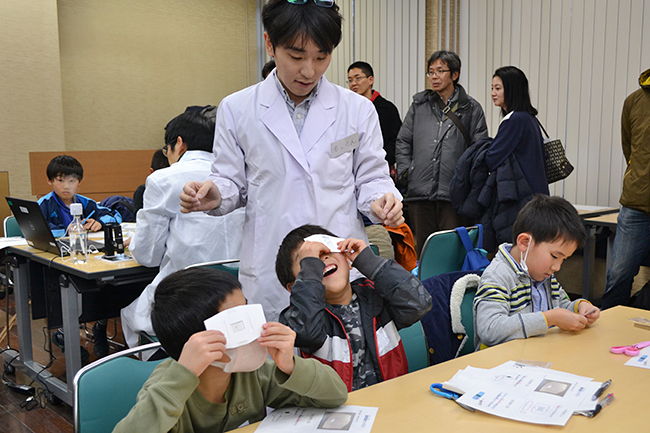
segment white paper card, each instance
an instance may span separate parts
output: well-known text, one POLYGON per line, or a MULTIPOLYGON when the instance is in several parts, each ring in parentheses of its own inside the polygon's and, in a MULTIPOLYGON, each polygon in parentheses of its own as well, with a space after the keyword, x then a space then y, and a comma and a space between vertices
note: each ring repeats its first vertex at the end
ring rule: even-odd
POLYGON ((230 349, 246 345, 260 337, 263 329, 263 325, 266 321, 263 309, 260 304, 248 304, 227 309, 204 321, 206 330, 217 330, 222 332, 226 338, 226 348, 230 349))
POLYGON ((322 234, 315 234, 317 235, 312 235, 304 239, 304 241, 309 242, 319 242, 323 244, 332 252, 340 252, 337 244, 345 239, 322 234))
POLYGON ((378 408, 346 405, 336 408, 329 409, 304 407, 298 408, 292 407, 276 409, 265 418, 256 430, 257 433, 305 433, 321 431, 343 431, 351 433, 370 433, 378 408))
POLYGON ((349 152, 355 149, 359 146, 359 133, 355 133, 347 137, 332 143, 331 146, 331 157, 336 158, 344 153, 349 152))

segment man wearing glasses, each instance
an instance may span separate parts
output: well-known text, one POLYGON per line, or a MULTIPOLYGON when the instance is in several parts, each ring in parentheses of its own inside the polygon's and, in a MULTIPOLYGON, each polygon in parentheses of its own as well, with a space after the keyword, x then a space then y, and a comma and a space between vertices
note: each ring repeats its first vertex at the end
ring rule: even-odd
POLYGON ((213 215, 224 215, 244 206, 246 212, 239 275, 244 294, 250 302, 263 304, 267 321, 276 321, 281 311, 289 305, 289 294, 277 279, 274 264, 278 249, 285 235, 303 224, 317 224, 345 238, 367 239, 359 211, 375 222, 397 226, 403 223, 401 197, 390 177, 383 150, 378 116, 371 102, 329 82, 324 75, 330 63, 333 50, 342 39, 340 8, 331 0, 269 0, 261 11, 266 52, 275 59, 276 69, 263 81, 224 98, 218 109, 214 144, 215 162, 207 181, 186 183, 180 198, 183 212, 207 211, 213 215))
POLYGON ((348 84, 351 90, 371 100, 374 105, 378 115, 384 143, 384 149, 386 153, 386 159, 392 172, 395 164, 395 144, 396 138, 402 124, 397 107, 391 102, 382 97, 379 92, 373 89, 374 81, 374 75, 373 68, 366 62, 358 61, 351 64, 348 68, 348 84))
POLYGON ((396 165, 398 180, 406 181, 408 185, 407 199, 410 221, 415 233, 418 252, 418 257, 428 236, 437 231, 451 229, 468 223, 451 207, 449 190, 450 182, 454 174, 456 164, 463 152, 472 144, 488 135, 484 112, 480 104, 466 93, 464 89, 458 82, 461 65, 460 59, 456 53, 449 51, 436 51, 427 61, 427 74, 432 90, 425 90, 414 95, 412 104, 405 118, 396 141, 396 165))

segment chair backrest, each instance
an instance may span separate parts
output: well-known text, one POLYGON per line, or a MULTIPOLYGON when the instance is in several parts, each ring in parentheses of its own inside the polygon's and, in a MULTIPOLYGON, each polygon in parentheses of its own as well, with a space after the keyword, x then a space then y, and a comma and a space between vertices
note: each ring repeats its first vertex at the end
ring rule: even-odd
POLYGON ((80 370, 74 377, 74 424, 76 433, 111 433, 118 422, 125 417, 135 404, 138 393, 155 368, 162 360, 147 362, 134 359, 129 356, 147 350, 155 350, 160 347, 160 343, 153 343, 119 352, 98 360, 80 370))
MULTIPOLYGON (((431 234, 427 239, 422 249, 419 262, 418 277, 423 280, 439 274, 461 270, 467 252, 458 234, 455 230, 447 230, 431 234)), ((467 227, 469 236, 475 248, 478 247, 479 230, 477 226, 467 227)))
POLYGON ((473 304, 474 297, 476 293, 477 288, 467 287, 461 304, 461 322, 466 331, 467 341, 458 354, 460 356, 474 352, 474 327, 473 304))
POLYGON ((193 264, 186 267, 186 269, 198 267, 207 267, 224 271, 228 272, 232 274, 238 278, 240 259, 227 259, 223 260, 193 264))
POLYGON ((398 330, 404 347, 407 358, 409 369, 409 373, 429 366, 428 348, 424 332, 420 321, 419 321, 409 327, 398 330))
POLYGON ((3 222, 4 236, 8 237, 12 237, 19 236, 24 237, 17 222, 15 217, 13 215, 5 218, 3 222))

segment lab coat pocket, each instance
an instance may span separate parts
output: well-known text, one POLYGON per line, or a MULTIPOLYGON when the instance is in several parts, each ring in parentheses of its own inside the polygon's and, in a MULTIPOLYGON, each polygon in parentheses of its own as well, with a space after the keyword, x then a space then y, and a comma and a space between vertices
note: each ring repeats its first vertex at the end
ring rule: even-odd
POLYGON ((327 162, 327 177, 332 180, 335 180, 338 185, 347 185, 352 183, 354 177, 353 172, 353 151, 348 151, 334 158, 329 158, 327 162))

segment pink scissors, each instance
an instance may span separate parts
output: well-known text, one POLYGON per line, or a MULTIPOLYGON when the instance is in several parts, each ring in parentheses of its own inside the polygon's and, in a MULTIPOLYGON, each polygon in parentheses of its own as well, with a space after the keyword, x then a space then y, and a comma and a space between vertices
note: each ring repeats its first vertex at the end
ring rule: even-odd
POLYGON ((644 347, 650 346, 650 341, 645 341, 629 346, 614 346, 610 348, 611 353, 618 354, 625 354, 628 356, 636 356, 640 353, 639 349, 646 348, 644 347))

